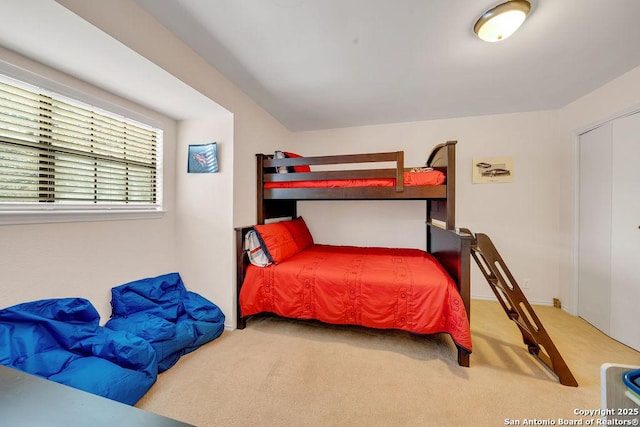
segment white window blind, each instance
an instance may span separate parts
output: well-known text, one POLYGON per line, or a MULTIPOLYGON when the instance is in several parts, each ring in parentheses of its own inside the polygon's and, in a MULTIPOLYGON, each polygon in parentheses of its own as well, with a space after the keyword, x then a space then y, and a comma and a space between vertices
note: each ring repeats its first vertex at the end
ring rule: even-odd
POLYGON ((44 206, 97 205, 113 207, 154 208, 159 207, 158 149, 162 131, 37 88, 0 79, 0 207, 29 207, 36 208, 44 206))

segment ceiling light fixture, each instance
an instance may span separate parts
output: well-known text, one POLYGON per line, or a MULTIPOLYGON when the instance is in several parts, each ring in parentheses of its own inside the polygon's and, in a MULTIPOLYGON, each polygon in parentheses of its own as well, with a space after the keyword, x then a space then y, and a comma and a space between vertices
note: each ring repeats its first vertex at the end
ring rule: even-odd
POLYGON ((522 24, 525 20, 531 8, 529 1, 525 0, 511 0, 498 5, 487 11, 479 18, 474 27, 474 31, 480 39, 489 42, 495 42, 503 40, 512 35, 522 24))

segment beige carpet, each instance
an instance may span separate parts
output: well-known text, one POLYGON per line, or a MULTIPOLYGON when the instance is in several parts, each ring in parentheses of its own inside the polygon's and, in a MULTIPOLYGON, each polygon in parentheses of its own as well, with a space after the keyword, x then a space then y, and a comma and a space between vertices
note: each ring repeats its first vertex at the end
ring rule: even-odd
POLYGON ((508 319, 497 302, 473 300, 471 309, 473 348, 470 369, 457 366, 455 349, 448 335, 418 337, 403 333, 334 326, 272 318, 260 318, 249 321, 246 329, 226 332, 217 340, 184 357, 170 370, 160 375, 157 382, 137 406, 146 410, 204 427, 209 426, 500 426, 508 424, 507 418, 525 424, 525 420, 594 419, 575 415, 574 410, 596 410, 600 408, 600 365, 606 362, 640 365, 639 353, 607 337, 583 320, 551 307, 535 307, 536 312, 579 383, 579 388, 563 386, 528 353, 516 325, 508 319))

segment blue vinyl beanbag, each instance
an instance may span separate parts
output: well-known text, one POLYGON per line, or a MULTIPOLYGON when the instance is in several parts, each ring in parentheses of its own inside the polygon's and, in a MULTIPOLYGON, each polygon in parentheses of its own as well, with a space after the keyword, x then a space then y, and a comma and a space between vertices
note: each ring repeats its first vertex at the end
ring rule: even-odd
POLYGON ((128 331, 150 342, 157 354, 158 364, 158 372, 163 372, 175 364, 181 356, 220 336, 223 332, 225 316, 215 304, 195 293, 186 290, 179 273, 171 273, 164 275, 140 280, 121 285, 112 289, 112 316, 105 326, 112 329, 128 331))
POLYGON ((148 342, 132 334, 99 326, 99 314, 88 300, 80 298, 64 298, 43 300, 24 303, 0 310, 0 364, 4 365, 63 384, 131 405, 135 404, 155 382, 157 377, 157 361, 155 352, 148 342))

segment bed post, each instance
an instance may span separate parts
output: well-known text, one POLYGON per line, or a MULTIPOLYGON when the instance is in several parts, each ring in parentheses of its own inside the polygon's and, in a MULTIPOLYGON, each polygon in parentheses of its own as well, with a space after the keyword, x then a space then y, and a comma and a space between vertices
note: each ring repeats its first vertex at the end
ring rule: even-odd
POLYGON ((456 147, 457 141, 449 141, 443 144, 440 144, 433 149, 427 161, 427 166, 443 171, 446 176, 446 199, 427 199, 427 220, 429 221, 433 219, 438 220, 444 223, 444 227, 448 230, 455 230, 455 191, 456 183, 455 179, 456 175, 456 147))
POLYGON ((446 227, 449 231, 455 229, 455 214, 456 210, 455 201, 456 175, 456 152, 455 150, 457 141, 448 141, 446 144, 447 171, 446 176, 447 189, 446 206, 446 227))
POLYGON ((256 195, 257 217, 256 224, 265 224, 265 221, 270 218, 291 217, 292 219, 297 217, 297 204, 296 200, 286 199, 265 199, 265 160, 269 168, 268 164, 272 157, 264 154, 256 154, 256 167, 257 181, 256 195))
POLYGON ((254 227, 238 227, 234 228, 236 235, 235 241, 236 243, 236 268, 237 266, 236 275, 236 311, 237 321, 236 323, 237 329, 244 329, 246 326, 246 319, 242 317, 240 305, 240 292, 244 279, 246 269, 248 264, 248 260, 244 250, 244 238, 248 231, 254 227))
MULTIPOLYGON (((427 224, 427 249, 440 263, 450 275, 456 283, 464 304, 467 316, 470 322, 470 302, 471 298, 470 287, 470 270, 471 248, 472 236, 465 234, 461 234, 452 230, 445 230, 437 226, 431 224, 427 224)), ((458 364, 465 367, 469 367, 469 353, 463 349, 458 348, 458 364)))
POLYGON ((256 154, 256 161, 257 165, 256 174, 256 180, 257 184, 256 193, 257 219, 257 224, 264 224, 265 217, 264 194, 264 172, 263 161, 266 155, 262 154, 256 154))
POLYGON ((395 176, 396 184, 396 191, 400 192, 404 191, 404 151, 400 151, 396 153, 396 178, 395 176))

